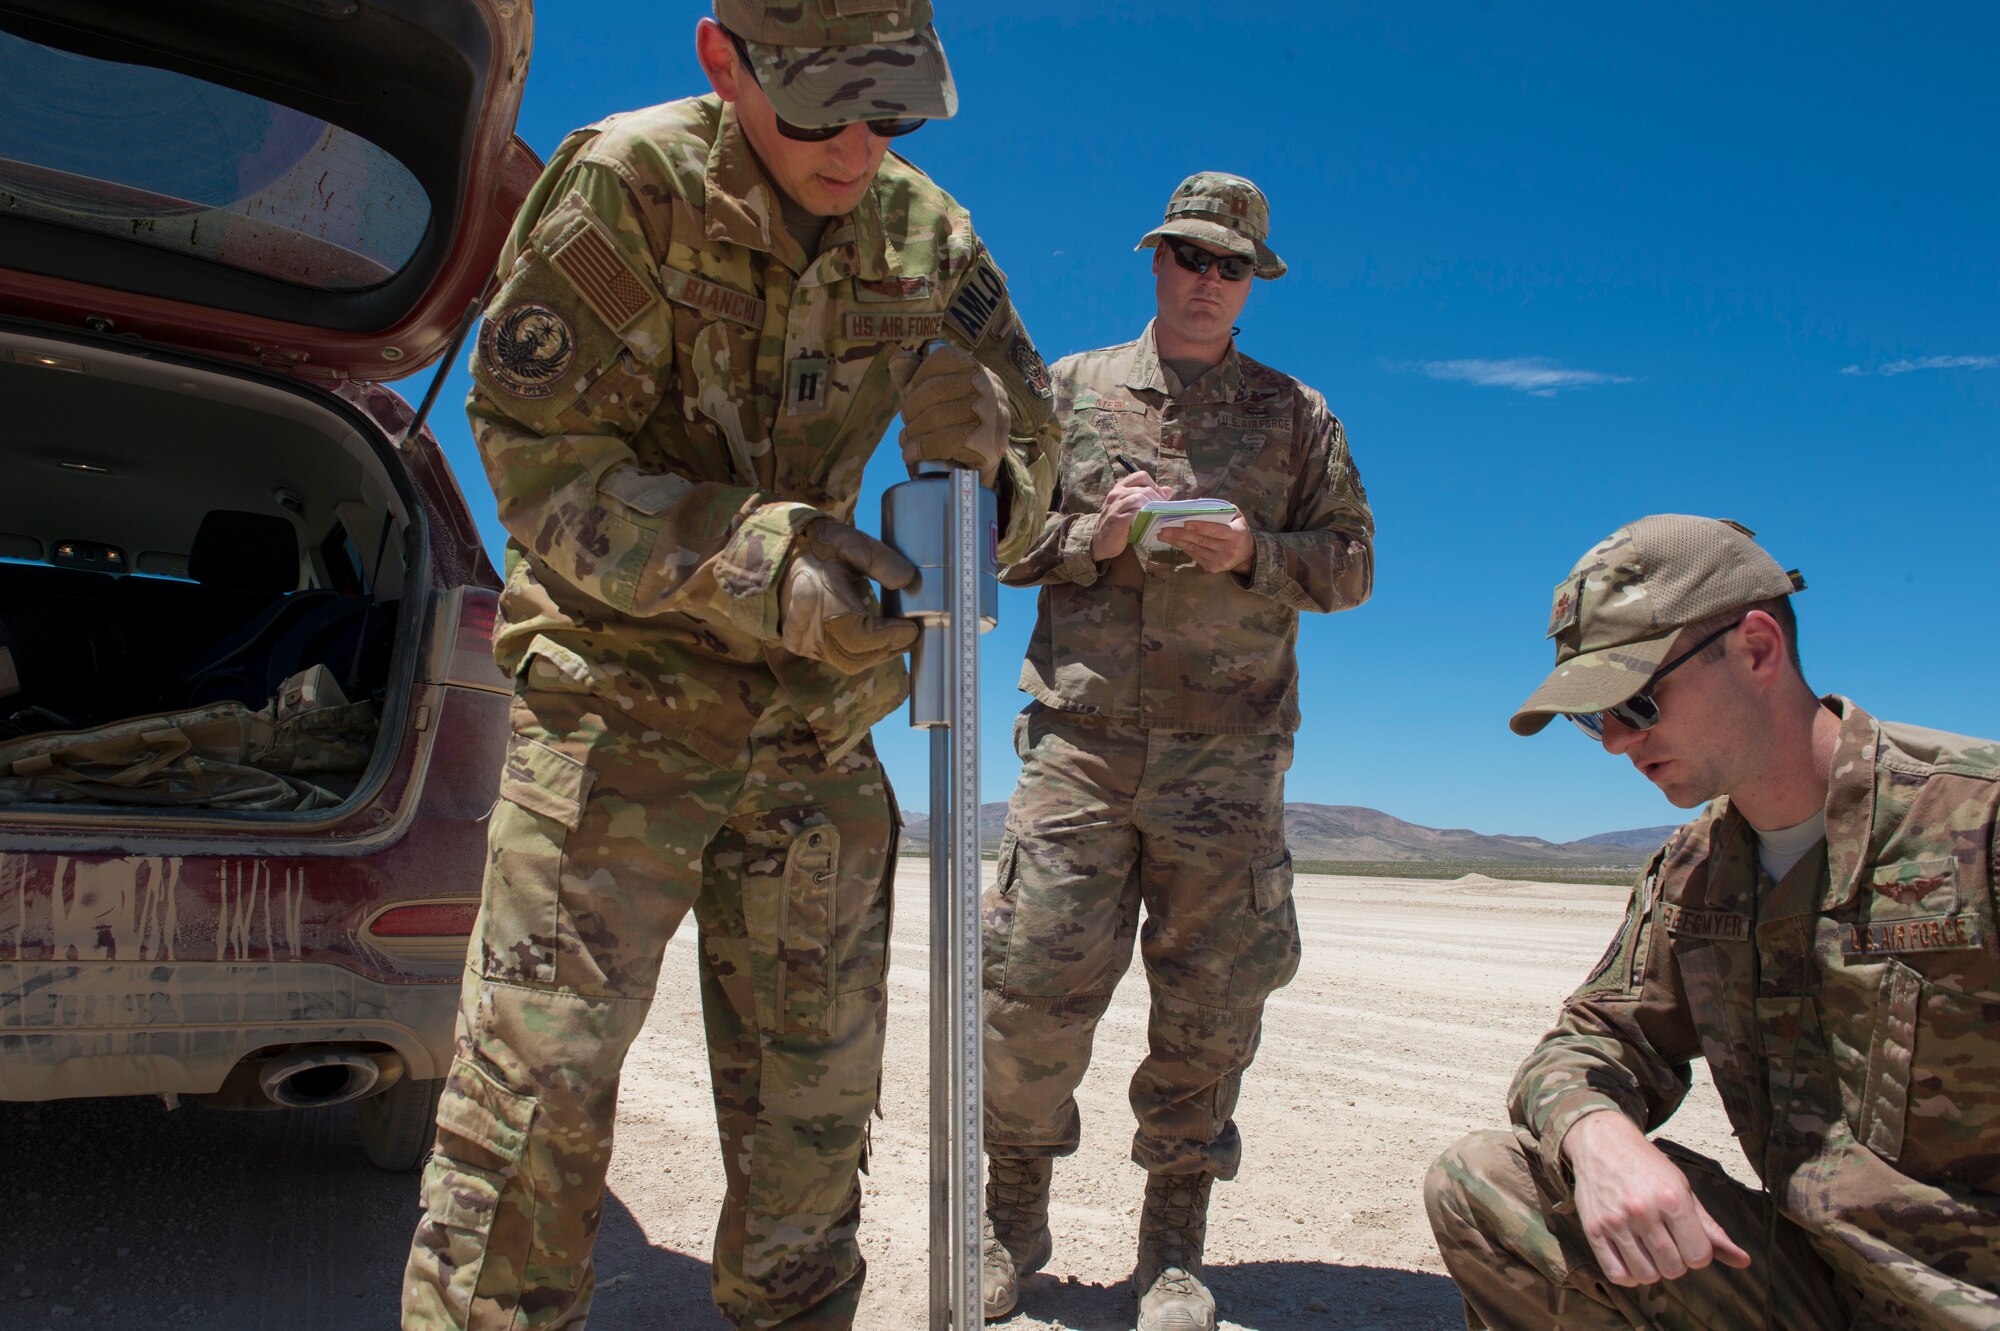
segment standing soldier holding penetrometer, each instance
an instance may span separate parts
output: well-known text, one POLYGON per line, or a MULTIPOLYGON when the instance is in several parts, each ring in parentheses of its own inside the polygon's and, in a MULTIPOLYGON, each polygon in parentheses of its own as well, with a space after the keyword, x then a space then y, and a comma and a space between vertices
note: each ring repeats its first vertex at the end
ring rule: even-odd
POLYGON ((697 31, 697 55, 716 93, 614 117, 566 139, 517 221, 476 357, 470 418, 510 539, 495 651, 517 686, 458 1035, 403 1296, 405 1328, 580 1327, 587 1312, 621 1064, 647 1013, 666 943, 691 909, 699 924, 703 1008, 727 1189, 711 1264, 715 1303, 736 1326, 820 1331, 851 1325, 862 1282, 857 1171, 878 1094, 884 1031, 895 808, 866 732, 901 699, 915 623, 881 618, 870 582, 900 587, 915 573, 905 559, 850 526, 865 464, 900 406, 905 458, 970 465, 998 492, 1002 550, 1017 554, 1042 524, 1046 373, 963 209, 886 145, 957 106, 928 0, 719 0, 697 31))

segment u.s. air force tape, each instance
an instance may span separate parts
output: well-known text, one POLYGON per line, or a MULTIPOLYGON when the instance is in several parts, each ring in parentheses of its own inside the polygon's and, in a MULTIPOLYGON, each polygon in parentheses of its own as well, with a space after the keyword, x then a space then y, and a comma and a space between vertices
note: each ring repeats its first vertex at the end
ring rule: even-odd
POLYGON ((902 313, 881 313, 854 311, 845 314, 842 323, 842 333, 845 340, 856 342, 883 341, 924 341, 942 336, 946 318, 944 314, 924 312, 902 313))
POLYGON ((963 281, 947 310, 949 320, 971 344, 977 345, 988 331, 996 314, 1006 304, 1007 290, 1004 278, 982 250, 972 270, 963 281))

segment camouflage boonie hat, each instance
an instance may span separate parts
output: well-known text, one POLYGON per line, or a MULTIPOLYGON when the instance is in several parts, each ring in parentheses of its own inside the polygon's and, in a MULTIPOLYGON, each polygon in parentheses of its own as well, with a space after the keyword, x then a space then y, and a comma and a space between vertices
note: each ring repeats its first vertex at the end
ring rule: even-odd
POLYGON ((713 12, 718 24, 742 39, 748 50, 753 74, 781 119, 804 128, 820 128, 874 119, 949 118, 957 113, 956 87, 932 22, 931 0, 714 0, 713 12))
POLYGON ((1180 236, 1214 250, 1256 261, 1255 275, 1272 280, 1287 272, 1287 266, 1265 242, 1269 232, 1269 206, 1266 197, 1249 179, 1225 173, 1203 171, 1184 180, 1169 199, 1164 223, 1146 234, 1135 249, 1155 247, 1163 236, 1180 236))
POLYGON ((1785 571, 1752 538, 1755 533, 1733 521, 1673 514, 1649 516, 1621 528, 1587 552, 1556 587, 1546 636, 1557 640, 1556 668, 1512 716, 1510 728, 1522 736, 1538 732, 1557 714, 1600 712, 1623 702, 1644 687, 1664 661, 1683 626, 1805 588, 1798 571, 1785 571))

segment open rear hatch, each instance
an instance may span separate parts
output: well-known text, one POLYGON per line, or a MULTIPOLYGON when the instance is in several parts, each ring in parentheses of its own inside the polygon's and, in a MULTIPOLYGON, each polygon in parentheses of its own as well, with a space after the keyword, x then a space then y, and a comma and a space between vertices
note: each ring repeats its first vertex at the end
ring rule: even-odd
POLYGON ((490 276, 493 258, 539 166, 513 133, 531 34, 526 0, 183 0, 139 5, 126 0, 0 0, 0 311, 333 378, 397 378, 438 355, 490 276))
POLYGON ((69 809, 305 814, 348 807, 385 779, 400 740, 428 597, 426 504, 384 429, 339 382, 403 375, 439 355, 488 280, 496 252, 539 164, 511 132, 529 46, 530 6, 505 0, 183 0, 170 6, 91 0, 0 0, 0 390, 9 414, 0 436, 0 544, 0 814, 69 809))

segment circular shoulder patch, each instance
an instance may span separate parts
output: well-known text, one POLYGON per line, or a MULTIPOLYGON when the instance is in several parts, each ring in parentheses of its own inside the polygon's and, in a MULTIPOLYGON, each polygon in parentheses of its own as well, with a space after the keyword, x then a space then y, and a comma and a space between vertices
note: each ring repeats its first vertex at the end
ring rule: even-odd
POLYGON ((478 347, 482 364, 491 379, 508 392, 524 398, 545 398, 553 393, 562 374, 569 368, 575 353, 575 340, 568 322, 557 311, 538 303, 516 304, 488 318, 482 328, 478 347))
POLYGON ((1014 335, 1010 351, 1010 359, 1031 389, 1040 397, 1046 399, 1051 396, 1051 382, 1048 367, 1039 353, 1025 333, 1017 330, 1014 335))

